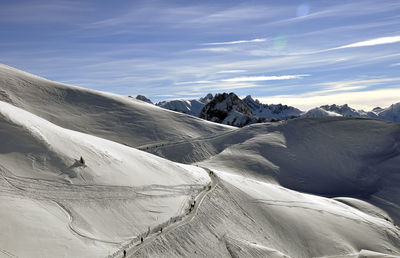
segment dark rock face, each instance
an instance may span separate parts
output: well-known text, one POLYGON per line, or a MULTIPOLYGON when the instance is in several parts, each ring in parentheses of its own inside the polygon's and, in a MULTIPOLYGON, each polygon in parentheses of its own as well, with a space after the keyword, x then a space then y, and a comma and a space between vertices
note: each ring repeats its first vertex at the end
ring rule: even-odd
POLYGON ((260 119, 255 116, 250 109, 238 96, 233 93, 224 93, 222 94, 217 94, 209 103, 205 105, 200 114, 199 117, 207 120, 219 123, 241 127, 246 125, 263 121, 263 119, 260 119))
POLYGON ((152 101, 143 95, 138 95, 137 94, 136 99, 152 104, 153 104, 152 101))

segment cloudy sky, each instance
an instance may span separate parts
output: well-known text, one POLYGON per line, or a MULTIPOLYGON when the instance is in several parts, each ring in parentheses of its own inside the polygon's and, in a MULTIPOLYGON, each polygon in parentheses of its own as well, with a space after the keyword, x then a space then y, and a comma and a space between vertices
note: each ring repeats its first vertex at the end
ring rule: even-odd
POLYGON ((176 98, 199 98, 207 93, 234 92, 240 96, 251 95, 265 103, 283 103, 306 109, 324 104, 349 104, 354 107, 368 109, 377 106, 385 107, 400 100, 400 1, 371 0, 355 1, 298 1, 292 0, 268 1, 210 0, 194 1, 149 1, 114 1, 2 0, 0 4, 0 62, 53 80, 84 87, 126 95, 143 94, 155 101, 176 98))

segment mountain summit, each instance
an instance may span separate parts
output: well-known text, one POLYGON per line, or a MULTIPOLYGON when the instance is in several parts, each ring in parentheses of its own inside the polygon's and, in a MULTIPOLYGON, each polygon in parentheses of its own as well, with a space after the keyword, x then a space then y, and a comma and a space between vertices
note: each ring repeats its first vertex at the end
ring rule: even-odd
POLYGON ((296 117, 300 116, 303 112, 300 110, 296 108, 290 106, 279 104, 276 105, 272 104, 269 105, 260 103, 257 99, 255 100, 249 95, 242 100, 244 101, 251 110, 257 117, 264 118, 268 120, 285 120, 296 117))
POLYGON ((225 93, 221 94, 217 94, 202 110, 199 117, 207 120, 215 122, 224 124, 237 126, 241 127, 249 124, 258 122, 261 120, 255 116, 251 110, 236 94, 232 93, 225 93))

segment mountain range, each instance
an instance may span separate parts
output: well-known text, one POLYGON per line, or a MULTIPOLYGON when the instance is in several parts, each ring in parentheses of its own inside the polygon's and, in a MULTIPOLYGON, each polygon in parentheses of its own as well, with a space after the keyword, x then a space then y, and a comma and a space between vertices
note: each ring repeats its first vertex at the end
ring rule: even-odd
MULTIPOLYGON (((256 98, 255 100, 249 95, 241 99, 234 93, 225 93, 213 95, 209 93, 204 98, 187 100, 183 99, 179 99, 159 102, 156 105, 164 108, 198 117, 211 121, 240 127, 258 122, 286 120, 301 117, 318 117, 335 116, 354 117, 375 119, 379 119, 397 123, 400 123, 400 102, 392 105, 387 108, 377 107, 370 111, 358 110, 351 108, 347 104, 341 105, 331 104, 333 105, 325 105, 306 111, 302 111, 294 107, 280 104, 262 104, 256 98)), ((139 94, 136 98, 140 100, 144 98, 147 102, 151 101, 139 94)))

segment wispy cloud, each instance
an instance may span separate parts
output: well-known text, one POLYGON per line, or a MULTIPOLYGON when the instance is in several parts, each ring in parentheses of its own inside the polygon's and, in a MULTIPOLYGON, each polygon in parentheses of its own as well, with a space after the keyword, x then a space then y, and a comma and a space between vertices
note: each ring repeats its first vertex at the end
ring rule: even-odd
POLYGON ((238 44, 251 43, 255 43, 264 42, 268 39, 264 38, 256 38, 258 39, 246 40, 228 41, 224 42, 220 42, 206 43, 201 44, 203 45, 233 45, 238 44))
POLYGON ((207 48, 200 48, 191 50, 188 52, 193 51, 202 51, 211 52, 220 53, 227 52, 231 52, 233 49, 226 47, 211 47, 207 48))
POLYGON ((346 45, 330 49, 331 50, 341 49, 348 48, 362 47, 379 45, 395 43, 400 42, 400 36, 393 36, 389 37, 382 37, 364 41, 362 41, 346 45))
POLYGON ((217 74, 224 74, 228 73, 226 74, 233 73, 239 73, 246 72, 246 70, 221 70, 223 71, 218 71, 217 74))
POLYGON ((204 80, 200 80, 198 81, 191 81, 177 82, 173 84, 178 85, 194 84, 208 84, 213 82, 211 81, 204 80))
POLYGON ((4 22, 21 23, 33 23, 60 22, 70 22, 79 20, 83 20, 85 16, 83 14, 88 11, 92 10, 89 4, 79 2, 62 0, 49 1, 49 0, 40 1, 20 2, 15 1, 10 4, 3 4, 0 10, 0 21, 4 22))
POLYGON ((387 106, 400 101, 400 89, 395 85, 400 81, 400 77, 395 77, 391 78, 382 78, 360 79, 326 82, 310 85, 308 92, 293 94, 269 96, 270 97, 256 97, 264 103, 281 103, 295 106, 301 109, 305 110, 326 104, 349 104, 356 108, 369 110, 377 106, 387 106), (390 85, 392 86, 384 89, 379 89, 379 85, 384 85, 382 84, 390 85))
POLYGON ((319 106, 327 104, 348 104, 357 109, 371 110, 373 108, 378 106, 382 107, 386 107, 394 103, 399 102, 400 90, 399 88, 388 88, 384 89, 381 89, 365 91, 341 92, 337 92, 325 95, 314 94, 294 95, 285 95, 262 97, 254 96, 263 103, 272 103, 276 104, 280 103, 294 106, 303 110, 307 110, 319 106))
POLYGON ((291 75, 271 76, 252 76, 238 77, 226 79, 224 79, 221 81, 228 82, 248 82, 267 81, 287 80, 294 79, 298 79, 309 76, 311 75, 307 74, 302 74, 300 75, 291 75))

